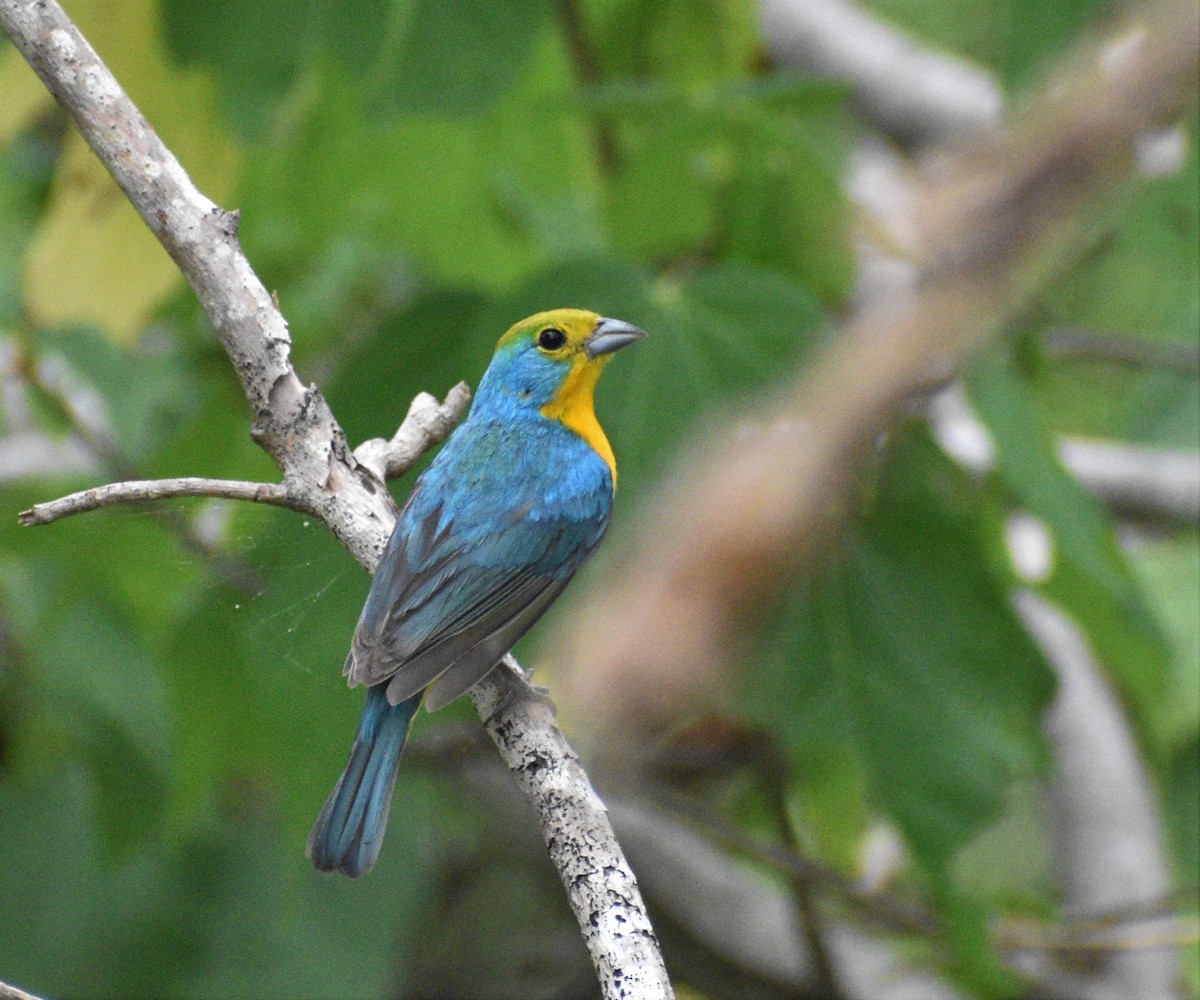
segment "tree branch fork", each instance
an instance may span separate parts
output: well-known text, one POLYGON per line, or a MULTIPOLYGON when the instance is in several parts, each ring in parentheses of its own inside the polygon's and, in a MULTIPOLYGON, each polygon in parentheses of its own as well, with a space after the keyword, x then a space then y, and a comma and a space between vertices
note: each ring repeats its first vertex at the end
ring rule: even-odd
MULTIPOLYGON (((56 0, 0 0, 0 25, 61 105, 189 282, 240 379, 252 419, 252 435, 283 471, 281 484, 193 478, 112 483, 34 506, 19 517, 22 524, 47 524, 67 516, 112 505, 191 496, 247 500, 287 507, 320 518, 362 566, 373 572, 395 521, 396 508, 382 481, 409 469, 425 450, 445 437, 465 411, 470 397, 464 384, 453 388, 443 402, 420 394, 392 439, 368 441, 352 452, 334 415, 316 387, 303 385, 290 362, 291 335, 282 314, 244 255, 237 240, 237 214, 221 210, 196 187, 56 0)), ((528 683, 514 660, 510 656, 469 692, 489 734, 535 808, 551 860, 560 875, 607 1000, 668 998, 674 995, 637 883, 612 830, 606 811, 542 695, 528 683)))
MULTIPOLYGON (((72 515, 121 504, 142 504, 171 498, 198 497, 255 502, 291 509, 302 513, 318 515, 303 489, 293 489, 288 482, 266 483, 198 477, 177 477, 164 479, 122 481, 91 488, 38 504, 18 515, 18 523, 24 526, 46 525, 72 515)), ((459 383, 447 395, 444 402, 425 392, 415 397, 403 422, 390 440, 378 438, 365 441, 353 454, 357 466, 373 475, 381 484, 387 479, 399 477, 409 470, 425 452, 443 440, 466 412, 471 396, 465 383, 459 383)))

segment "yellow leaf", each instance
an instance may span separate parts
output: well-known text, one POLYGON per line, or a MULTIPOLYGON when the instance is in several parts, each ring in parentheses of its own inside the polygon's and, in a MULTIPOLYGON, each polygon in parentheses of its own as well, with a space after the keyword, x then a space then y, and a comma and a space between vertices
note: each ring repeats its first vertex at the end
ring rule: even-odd
POLYGON ((15 136, 49 108, 54 100, 15 47, 10 46, 0 53, 0 131, 0 146, 6 145, 15 136))
MULTIPOLYGON (((50 327, 84 323, 96 325, 118 340, 133 341, 155 311, 183 281, 176 267, 79 136, 72 131, 57 166, 48 208, 29 249, 24 276, 23 296, 26 310, 36 324, 50 327)), ((205 194, 219 202, 233 190, 239 162, 238 151, 219 120, 214 84, 206 71, 182 70, 170 64, 161 37, 154 0, 80 0, 72 5, 72 17, 131 97, 205 194)))

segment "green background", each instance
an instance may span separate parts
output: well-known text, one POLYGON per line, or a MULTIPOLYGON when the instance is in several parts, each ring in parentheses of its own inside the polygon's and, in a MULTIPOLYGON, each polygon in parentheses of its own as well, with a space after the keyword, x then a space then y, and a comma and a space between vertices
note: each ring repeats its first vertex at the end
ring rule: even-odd
MULTIPOLYGON (((0 346, 29 426, 63 442, 81 430, 64 399, 91 399, 90 470, 0 480, 0 977, 46 995, 80 997, 589 996, 595 986, 527 814, 477 745, 469 705, 419 720, 379 867, 359 882, 318 876, 302 857, 305 834, 344 761, 362 701, 339 673, 368 579, 317 523, 277 509, 199 504, 94 513, 45 528, 18 529, 15 514, 34 502, 111 479, 190 475, 272 481, 277 474, 250 440, 245 400, 194 299, 9 44, 0 42, 0 346)), ((321 386, 352 442, 392 434, 414 394, 478 381, 498 334, 528 312, 571 303, 640 324, 652 335, 610 368, 597 405, 622 465, 617 537, 692 435, 808 362, 848 309, 856 217, 841 188, 850 149, 871 127, 854 113, 847 88, 774 69, 766 57, 755 5, 744 0, 591 0, 581 3, 390 0, 207 3, 81 0, 68 10, 205 192, 242 214, 241 243, 290 322, 298 371, 321 386)), ((710 808, 759 838, 801 845, 813 861, 855 879, 870 830, 895 829, 908 848, 894 888, 940 915, 950 934, 905 939, 899 950, 981 996, 1011 992, 984 928, 996 920, 1056 919, 1060 898, 1050 860, 1052 822, 1036 792, 1052 765, 1041 727, 1054 676, 1010 609, 1003 521, 1016 503, 1042 518, 1056 538, 1055 570, 1043 588, 1075 618, 1102 660, 1140 742, 1163 813, 1174 883, 1188 900, 1198 881, 1197 798, 1200 794, 1200 566, 1195 525, 1152 524, 1132 547, 1119 545, 1113 515, 1063 472, 1053 440, 1065 433, 1194 450, 1200 437, 1200 394, 1194 369, 1057 356, 1045 346, 1053 330, 1084 327, 1138 345, 1187 352, 1200 324, 1196 128, 1189 122, 1182 170, 1141 184, 1105 215, 1101 237, 1037 297, 967 380, 968 394, 997 445, 996 472, 975 479, 946 458, 917 419, 890 436, 842 539, 757 619, 721 712, 727 726, 769 746, 773 770, 735 760, 715 735, 717 761, 691 788, 710 808)), ((917 37, 992 71, 1015 103, 1107 10, 1093 0, 1056 4, 879 0, 872 7, 917 37)), ((756 995, 657 912, 676 986, 691 996, 756 995)), ((521 649, 554 675, 539 629, 521 649)), ((585 591, 605 568, 603 557, 572 588, 585 591)), ((1195 947, 1182 953, 1195 990, 1195 947)))

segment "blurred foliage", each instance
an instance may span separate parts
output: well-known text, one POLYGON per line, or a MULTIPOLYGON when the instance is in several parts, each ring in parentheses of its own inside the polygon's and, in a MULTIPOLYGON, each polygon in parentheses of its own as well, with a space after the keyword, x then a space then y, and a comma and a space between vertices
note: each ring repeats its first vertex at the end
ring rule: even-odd
MULTIPOLYGON (((16 510, 106 478, 198 475, 273 480, 276 471, 252 443, 239 387, 180 276, 10 47, 0 46, 0 442, 34 431, 78 441, 81 404, 91 463, 51 476, 0 479, 0 915, 0 977, 53 996, 423 996, 484 981, 493 995, 587 995, 573 931, 545 915, 556 892, 547 868, 525 871, 502 849, 512 825, 418 748, 470 714, 460 705, 419 723, 413 766, 402 769, 386 848, 376 872, 357 883, 317 876, 302 856, 307 829, 344 760, 360 704, 338 672, 368 581, 320 526, 286 512, 213 503, 92 514, 38 530, 16 528, 16 510)), ((241 242, 290 320, 299 370, 322 387, 353 441, 392 432, 414 394, 477 380, 502 329, 532 310, 573 303, 642 324, 653 336, 611 370, 598 408, 622 461, 617 537, 689 437, 805 363, 833 327, 853 283, 852 214, 841 186, 847 155, 861 130, 844 88, 766 67, 750 0, 360 1, 351 4, 76 0, 70 12, 205 193, 242 213, 241 242)), ((783 753, 786 811, 811 859, 857 879, 872 835, 898 830, 912 860, 895 877, 947 922, 949 945, 910 951, 983 995, 1009 991, 983 931, 999 915, 1055 913, 1048 826, 1034 791, 1050 764, 1040 725, 1054 679, 1012 612, 1004 522, 1016 504, 1039 516, 1055 538, 1054 570, 1040 588, 1077 618, 1119 689, 1157 780, 1179 885, 1200 880, 1195 810, 1200 788, 1200 562, 1196 534, 1162 530, 1127 554, 1108 512, 1063 471, 1052 443, 1064 431, 1192 449, 1200 436, 1200 400, 1195 373, 1054 354, 1054 331, 1083 328, 1134 343, 1193 345, 1200 319, 1197 127, 1190 122, 1183 169, 1142 185, 1109 211, 1103 238, 1029 307, 1008 350, 995 350, 969 378, 970 398, 993 435, 998 467, 984 480, 968 477, 915 425, 882 442, 871 488, 820 566, 764 611, 723 709, 733 724, 758 726, 783 753)), ((1108 5, 876 0, 871 5, 915 35, 993 70, 1015 101, 1108 5)), ((777 823, 752 795, 718 802, 756 836, 778 837, 777 823)), ((682 949, 673 971, 698 996, 726 995, 682 949)), ((572 589, 580 591, 622 548, 616 540, 572 589)))

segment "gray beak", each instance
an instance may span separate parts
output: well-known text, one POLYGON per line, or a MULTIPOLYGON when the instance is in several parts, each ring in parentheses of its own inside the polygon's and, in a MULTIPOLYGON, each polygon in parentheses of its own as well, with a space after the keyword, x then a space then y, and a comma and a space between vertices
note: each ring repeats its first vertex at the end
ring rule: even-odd
POLYGON ((586 354, 591 358, 610 353, 645 337, 646 333, 638 327, 617 319, 601 318, 597 323, 593 333, 582 343, 586 354))

